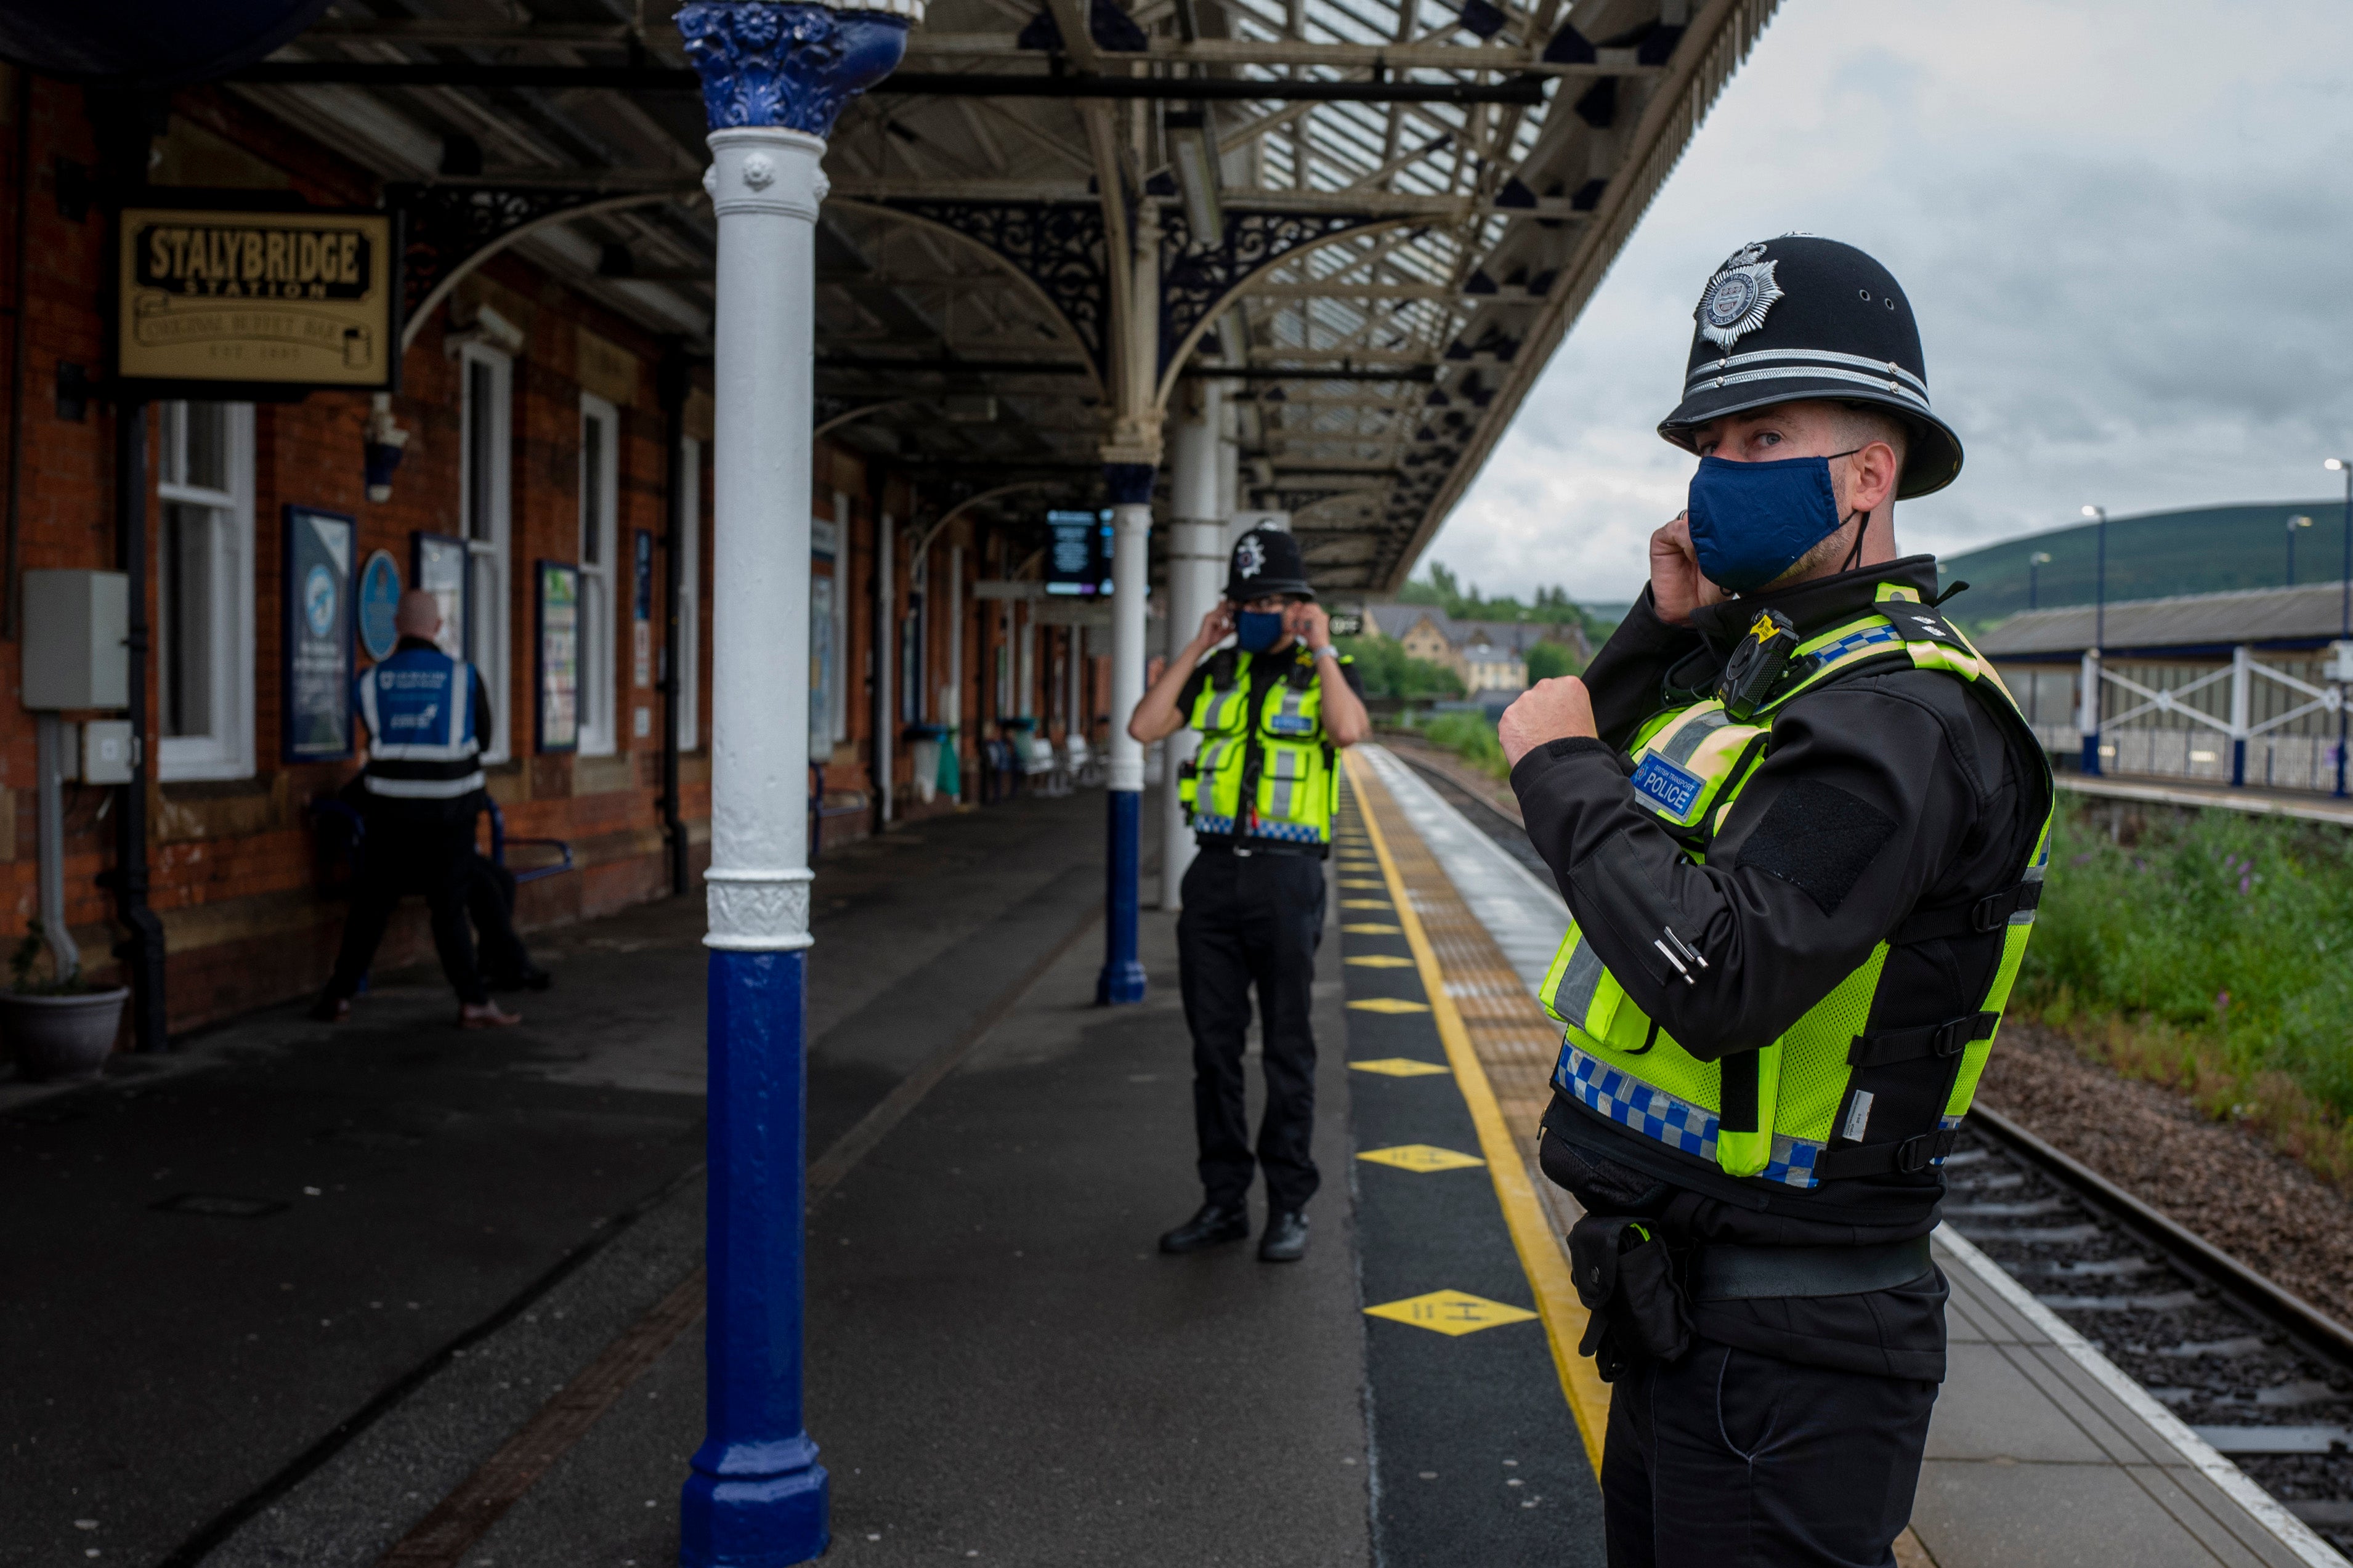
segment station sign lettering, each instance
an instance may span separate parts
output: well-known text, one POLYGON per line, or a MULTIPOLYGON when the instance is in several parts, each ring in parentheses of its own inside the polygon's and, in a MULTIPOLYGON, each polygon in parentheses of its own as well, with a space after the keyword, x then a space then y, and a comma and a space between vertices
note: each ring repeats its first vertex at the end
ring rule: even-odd
POLYGON ((128 207, 121 214, 114 329, 117 377, 164 396, 202 389, 217 397, 242 386, 276 394, 306 388, 390 389, 398 358, 399 259, 389 214, 317 210, 246 210, 197 207, 128 207))

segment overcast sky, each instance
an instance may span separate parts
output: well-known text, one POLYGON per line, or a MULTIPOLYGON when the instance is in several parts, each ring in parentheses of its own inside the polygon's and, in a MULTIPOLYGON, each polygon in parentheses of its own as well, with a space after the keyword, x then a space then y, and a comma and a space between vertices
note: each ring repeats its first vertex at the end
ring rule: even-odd
POLYGON ((1658 440, 1653 426, 1676 400, 1698 292, 1723 257, 1746 241, 1799 230, 1858 244, 1904 283, 1921 325, 1933 405, 1962 435, 1968 463, 1953 488, 1897 509, 1903 547, 1945 552, 2073 521, 2087 501, 2118 513, 2229 501, 2322 498, 2338 491, 2321 458, 2353 446, 2353 13, 2342 0, 1786 0, 1555 357, 1469 495, 1424 555, 1494 591, 1557 581, 1584 601, 1626 600, 1641 588, 1647 533, 1681 508, 1694 460, 1658 440))

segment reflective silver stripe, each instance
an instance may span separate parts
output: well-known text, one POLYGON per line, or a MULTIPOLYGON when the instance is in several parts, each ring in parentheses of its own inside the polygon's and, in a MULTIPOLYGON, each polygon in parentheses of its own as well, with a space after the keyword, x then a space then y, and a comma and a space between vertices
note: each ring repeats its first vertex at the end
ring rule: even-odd
POLYGON ((1552 1001, 1555 1016, 1581 1028, 1593 1003, 1605 968, 1600 958, 1579 933, 1552 1001))
POLYGON ((1694 383, 1687 391, 1702 390, 1710 387, 1752 382, 1796 378, 1837 380, 1867 385, 1894 394, 1926 410, 1928 406, 1926 397, 1901 384, 1893 384, 1884 373, 1873 375, 1824 366, 1779 368, 1748 371, 1694 383))
POLYGON ((1675 733, 1661 754, 1667 760, 1680 764, 1687 761, 1710 733, 1729 724, 1729 719, 1721 709, 1708 709, 1685 722, 1675 733))
POLYGON ((388 779, 373 774, 365 775, 365 788, 370 794, 396 798, 454 799, 485 786, 485 775, 479 770, 468 775, 452 780, 408 780, 388 779))
POLYGON ((1228 728, 1229 723, 1229 714, 1234 703, 1246 700, 1246 692, 1240 688, 1214 694, 1201 728, 1206 731, 1222 731, 1228 728))
POLYGON ((1286 686, 1282 689, 1279 716, 1285 719, 1301 719, 1305 693, 1299 689, 1286 686))
POLYGON ((1695 390, 1719 378, 1725 371, 1739 366, 1757 364, 1762 362, 1804 362, 1844 365, 1873 372, 1873 379, 1884 381, 1894 376, 1917 391, 1925 403, 1927 393, 1925 382, 1912 373, 1883 361, 1833 351, 1786 349, 1745 353, 1718 359, 1693 374, 1685 391, 1695 390))
POLYGON ((1287 747, 1271 748, 1268 753, 1269 775, 1273 786, 1271 795, 1270 815, 1278 819, 1288 820, 1293 816, 1293 805, 1296 782, 1305 777, 1303 760, 1296 750, 1287 747))

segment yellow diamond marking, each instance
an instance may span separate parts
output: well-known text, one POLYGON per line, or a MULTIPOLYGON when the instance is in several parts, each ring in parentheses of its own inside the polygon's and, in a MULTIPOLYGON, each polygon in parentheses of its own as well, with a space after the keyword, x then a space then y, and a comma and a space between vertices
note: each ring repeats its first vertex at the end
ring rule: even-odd
POLYGON ((1427 1144, 1409 1144, 1359 1152, 1358 1159, 1419 1173, 1429 1173, 1482 1166, 1486 1163, 1476 1156, 1427 1144))
POLYGON ((1414 1014, 1430 1012, 1427 1003, 1390 997, 1377 997, 1348 1002, 1347 1006, 1351 1009, 1388 1015, 1414 1014))
POLYGON ((1408 1078, 1430 1075, 1445 1075, 1451 1070, 1445 1066, 1410 1058, 1397 1058, 1354 1061, 1347 1064, 1353 1068, 1397 1078, 1408 1078))
POLYGON ((1340 901, 1343 909, 1373 910, 1388 910, 1392 908, 1391 904, 1386 900, 1366 899, 1346 899, 1340 901))
POLYGON ((1360 922, 1344 924, 1342 928, 1344 932, 1351 934, 1400 934, 1400 928, 1393 924, 1360 922))
POLYGON ((1386 954, 1368 954, 1347 957, 1345 962, 1348 964, 1371 968, 1388 969, 1412 966, 1415 962, 1411 958, 1400 955, 1386 954))
POLYGON ((1496 1326, 1535 1319, 1535 1312, 1452 1289, 1444 1289, 1365 1309, 1367 1314, 1457 1337, 1496 1326))

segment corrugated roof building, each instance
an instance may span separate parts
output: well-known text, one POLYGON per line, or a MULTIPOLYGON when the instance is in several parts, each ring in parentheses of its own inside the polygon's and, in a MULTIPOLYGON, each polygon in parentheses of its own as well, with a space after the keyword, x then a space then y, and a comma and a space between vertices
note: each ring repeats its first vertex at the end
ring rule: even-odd
POLYGON ((2078 759, 2087 771, 2320 790, 2343 788, 2345 666, 2330 655, 2353 620, 2342 582, 2176 596, 2031 611, 2011 616, 1977 639, 2052 751, 2078 759), (2092 723, 2086 725, 2080 694, 2094 679, 2102 695, 2092 723))

